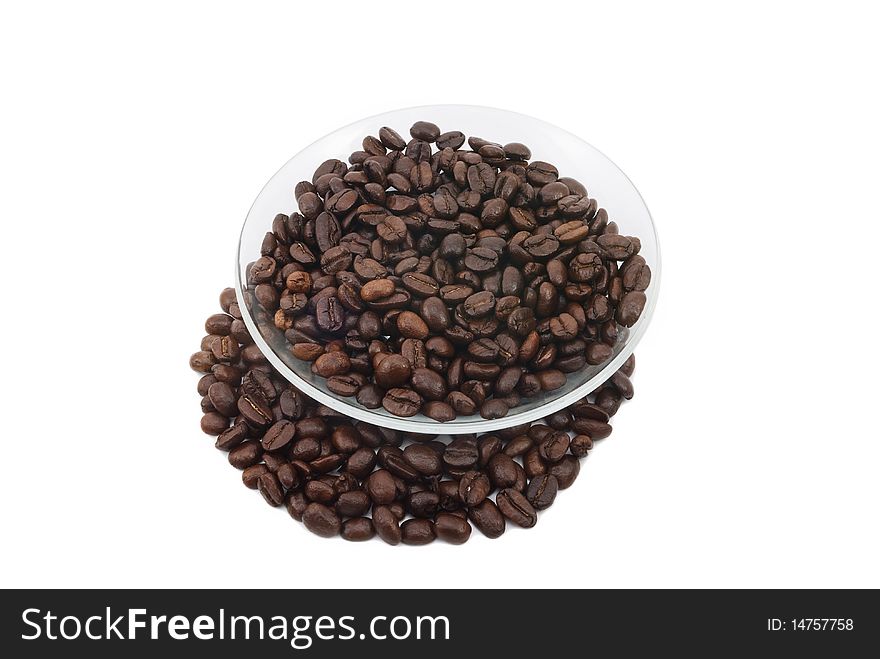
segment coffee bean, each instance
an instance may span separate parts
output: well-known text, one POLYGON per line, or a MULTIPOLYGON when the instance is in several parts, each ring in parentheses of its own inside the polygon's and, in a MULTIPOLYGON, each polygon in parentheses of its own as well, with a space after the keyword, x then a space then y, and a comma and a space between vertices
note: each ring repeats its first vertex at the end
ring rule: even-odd
POLYGON ((447 403, 452 406, 456 413, 463 416, 469 416, 476 413, 477 407, 473 400, 466 395, 459 391, 452 391, 447 397, 447 403))
POLYGON ((513 486, 517 478, 516 463, 511 457, 503 453, 496 453, 489 461, 486 468, 487 473, 492 484, 496 488, 501 489, 513 486))
POLYGON ((572 428, 575 432, 587 434, 594 440, 598 440, 606 438, 612 433, 612 428, 609 424, 598 420, 587 418, 575 418, 572 423, 572 428))
POLYGON ((471 507, 475 506, 482 502, 488 496, 492 489, 490 481, 486 474, 475 471, 469 471, 464 474, 459 482, 459 496, 466 506, 471 507))
POLYGON ((571 453, 576 457, 581 458, 586 456, 593 446, 592 440, 588 435, 580 434, 571 439, 570 448, 571 453))
POLYGON ((358 542, 371 539, 376 534, 371 519, 364 517, 356 517, 349 519, 342 523, 340 535, 346 540, 358 542))
POLYGON ((436 538, 434 524, 431 520, 426 519, 412 518, 404 522, 401 526, 401 539, 404 544, 411 545, 423 545, 428 544, 436 538))
POLYGON ((239 470, 257 464, 261 458, 262 452, 259 442, 252 440, 247 440, 232 449, 228 455, 228 460, 231 465, 239 470))
POLYGON ((410 129, 410 133, 413 138, 427 142, 433 142, 437 140, 440 135, 440 129, 433 123, 425 121, 416 121, 410 129))
POLYGON ((449 467, 459 469, 470 469, 477 465, 479 454, 476 441, 475 439, 464 437, 458 437, 453 439, 445 449, 442 456, 443 463, 449 467))
POLYGON ((347 373, 351 367, 351 361, 346 353, 339 351, 335 351, 326 353, 318 357, 314 363, 315 367, 315 372, 319 375, 326 378, 336 375, 341 375, 347 373))
POLYGON ((487 195, 494 190, 496 177, 495 168, 485 163, 477 163, 467 168, 467 183, 471 190, 481 195, 487 195))
POLYGON ((324 537, 331 537, 337 535, 341 529, 341 522, 339 518, 331 508, 319 503, 310 503, 305 509, 302 514, 302 520, 306 528, 317 535, 324 537))
POLYGON ((374 376, 377 384, 382 387, 387 388, 393 388, 403 384, 409 381, 412 370, 409 361, 401 355, 396 355, 392 354, 386 356, 376 367, 374 376))
POLYGON ((622 371, 618 370, 608 381, 609 384, 619 391, 624 398, 628 400, 634 396, 634 389, 630 380, 622 371))
POLYGON ((440 498, 438 494, 428 490, 415 492, 408 497, 407 502, 407 508, 415 517, 428 518, 432 518, 438 513, 440 502, 440 498))
POLYGON ((372 519, 373 525, 376 533, 382 540, 391 545, 396 545, 400 543, 402 538, 401 530, 397 518, 388 506, 380 505, 373 509, 372 519))
POLYGON ((393 282, 388 279, 373 279, 364 284, 359 293, 361 298, 367 302, 374 302, 390 296, 395 292, 395 287, 393 282))
POLYGON ((509 520, 515 524, 523 528, 532 528, 537 522, 537 514, 532 506, 523 494, 514 489, 508 488, 501 490, 497 496, 496 500, 496 504, 500 512, 509 520))
POLYGON ((422 444, 411 444, 403 450, 403 455, 407 462, 421 474, 425 476, 439 475, 442 471, 442 463, 440 455, 434 449, 422 444))
POLYGON ((527 489, 526 497, 530 504, 537 510, 543 510, 551 506, 555 499, 559 488, 558 482, 555 476, 548 474, 543 474, 532 479, 527 489))
POLYGON ((550 319, 550 330, 553 336, 562 341, 567 341, 576 337, 579 329, 576 320, 570 315, 566 313, 562 313, 557 317, 550 319))
POLYGON ((221 450, 229 451, 234 447, 242 443, 247 437, 249 430, 247 424, 243 423, 237 423, 222 431, 216 440, 215 447, 221 450))
POLYGON ((521 337, 525 337, 529 334, 534 331, 536 324, 532 310, 525 307, 519 307, 512 312, 508 318, 507 325, 508 329, 515 335, 521 337))
POLYGON ((243 394, 238 400, 237 404, 240 415, 252 426, 258 428, 262 428, 266 426, 274 420, 274 416, 271 408, 265 398, 258 392, 243 394))
POLYGON ((548 435, 539 445, 539 453, 542 459, 548 462, 553 463, 560 461, 568 451, 570 442, 569 434, 564 431, 557 431, 548 435))
POLYGON ((430 332, 427 323, 419 316, 415 313, 410 311, 403 311, 397 318, 397 328, 401 335, 406 338, 410 338, 422 340, 428 337, 430 332))
POLYGON ((434 528, 437 538, 442 540, 451 544, 462 544, 469 539, 471 532, 471 527, 466 520, 449 513, 439 513, 436 517, 434 528))
POLYGON ((390 413, 397 416, 406 417, 413 416, 419 412, 423 401, 422 397, 417 393, 411 389, 399 388, 393 388, 387 392, 382 402, 383 407, 390 413))
POLYGON ((412 371, 411 381, 411 385, 414 390, 424 398, 428 400, 439 401, 444 399, 447 394, 447 384, 443 377, 433 370, 426 368, 417 368, 412 371))
POLYGON ((617 309, 616 316, 617 321, 625 327, 632 327, 638 320, 646 304, 647 300, 645 293, 641 291, 635 290, 624 294, 617 309))
POLYGON ((382 144, 389 149, 397 151, 402 151, 406 146, 406 142, 397 132, 392 129, 387 127, 384 127, 379 130, 379 138, 382 144))
POLYGON ((509 442, 505 447, 503 452, 507 455, 514 458, 523 455, 533 447, 533 441, 526 435, 520 435, 509 442))
POLYGON ((266 432, 261 442, 264 449, 268 451, 272 451, 281 449, 293 440, 296 428, 294 424, 288 420, 282 419, 271 426, 266 432))
POLYGON ((489 499, 486 499, 476 506, 469 508, 468 513, 468 517, 475 527, 481 531, 487 538, 494 539, 499 537, 504 533, 506 525, 505 519, 494 502, 489 499))
POLYGON ((349 397, 353 396, 358 393, 362 386, 362 382, 352 373, 347 375, 339 375, 328 378, 326 383, 329 390, 334 393, 340 396, 349 397))
POLYGON ((276 475, 270 472, 266 472, 260 476, 257 482, 257 488, 267 503, 272 506, 276 507, 282 504, 284 500, 284 492, 276 475))
POLYGON ((264 464, 260 463, 246 468, 242 471, 242 480, 244 485, 250 489, 257 489, 259 480, 262 475, 268 472, 268 467, 264 464))
POLYGON ((365 482, 365 489, 375 505, 379 506, 390 504, 396 497, 397 491, 393 476, 386 470, 380 469, 369 475, 365 482))
POLYGON ((571 486, 578 475, 580 470, 580 463, 578 459, 571 455, 567 455, 561 461, 554 464, 549 467, 549 474, 553 476, 558 480, 558 489, 566 489, 571 486))
POLYGON ((540 383, 541 389, 544 391, 552 391, 558 389, 564 385, 566 381, 566 377, 565 374, 558 370, 552 369, 547 369, 538 372, 536 375, 540 383))
POLYGON ((480 410, 481 416, 486 419, 494 419, 501 418, 507 415, 509 411, 509 407, 503 400, 494 397, 493 399, 487 400, 481 405, 480 410))

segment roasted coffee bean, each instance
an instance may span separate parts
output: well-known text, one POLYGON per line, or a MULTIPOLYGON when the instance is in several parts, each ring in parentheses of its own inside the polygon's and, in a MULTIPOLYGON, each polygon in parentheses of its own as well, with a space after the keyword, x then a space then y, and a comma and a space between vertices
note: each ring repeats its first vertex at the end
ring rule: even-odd
POLYGON ((471 319, 480 318, 489 314, 494 310, 496 301, 494 295, 488 291, 482 291, 471 295, 464 301, 462 308, 466 317, 471 319))
POLYGON ((509 456, 514 458, 522 455, 532 448, 534 444, 531 438, 526 435, 520 435, 511 440, 504 448, 504 453, 509 456))
POLYGON ((336 493, 332 485, 321 480, 312 480, 305 484, 304 492, 309 500, 325 504, 330 504, 334 502, 336 498, 336 493))
POLYGON ((328 473, 334 471, 343 464, 345 460, 344 456, 336 454, 331 454, 327 455, 324 455, 312 461, 310 464, 311 469, 318 473, 328 473))
POLYGON ((402 536, 400 527, 396 516, 388 506, 380 505, 373 509, 372 519, 373 525, 376 533, 382 540, 391 545, 396 545, 400 543, 402 536))
POLYGON ((436 517, 434 528, 437 538, 442 540, 451 544, 462 544, 469 539, 471 532, 471 527, 467 520, 453 514, 440 512, 436 517))
POLYGON ((422 444, 411 444, 403 450, 403 455, 407 462, 421 474, 425 476, 439 475, 442 471, 442 461, 440 456, 434 449, 422 444))
POLYGON ((428 337, 430 332, 427 324, 420 316, 413 312, 409 311, 402 311, 397 318, 397 328, 402 337, 423 340, 428 337))
POLYGON ((372 471, 376 462, 376 456, 373 450, 365 447, 357 450, 347 458, 345 469, 355 477, 364 480, 372 471))
POLYGON ((578 475, 580 470, 580 461, 575 457, 571 455, 567 455, 561 461, 550 466, 548 472, 557 478, 559 489, 566 489, 571 486, 578 475))
POLYGON ((262 449, 258 441, 252 440, 248 440, 231 449, 228 455, 228 460, 231 465, 239 470, 256 464, 260 461, 262 454, 262 449))
POLYGON ((281 505, 284 500, 284 491, 276 475, 270 472, 266 472, 260 476, 257 482, 257 488, 267 503, 272 506, 276 507, 281 505))
POLYGON ((450 442, 443 452, 442 459, 445 465, 457 469, 470 469, 476 466, 479 458, 479 454, 476 440, 468 437, 457 437, 450 442))
POLYGON ((379 130, 379 138, 382 144, 389 149, 397 151, 402 151, 406 146, 406 142, 397 132, 392 129, 387 127, 384 127, 379 130))
POLYGON ((270 426, 261 441, 263 448, 268 451, 273 451, 281 449, 293 440, 296 429, 294 423, 288 420, 281 420, 270 426))
POLYGON ((582 434, 572 437, 569 448, 573 456, 580 458, 585 457, 592 448, 593 444, 592 440, 588 435, 582 434))
POLYGON ((338 351, 328 352, 318 357, 314 363, 315 372, 319 375, 326 378, 336 375, 346 374, 351 369, 351 360, 345 352, 338 351))
POLYGON ((389 354, 375 367, 375 380, 378 385, 385 388, 392 388, 404 384, 409 381, 412 371, 410 362, 400 355, 389 354))
POLYGON ((259 480, 262 475, 268 472, 268 467, 264 464, 260 463, 246 468, 242 472, 242 480, 244 485, 250 489, 257 489, 259 480))
POLYGON ((323 332, 330 333, 338 332, 343 326, 345 315, 344 309, 336 296, 332 296, 322 298, 317 302, 316 309, 316 317, 318 326, 323 332))
POLYGON ((522 246, 529 255, 537 259, 547 258, 557 252, 560 244, 558 238, 551 234, 539 233, 529 237, 524 241, 522 246))
POLYGON ((594 440, 598 440, 606 438, 612 433, 612 428, 609 424, 601 421, 589 418, 575 418, 572 423, 572 430, 578 433, 588 434, 594 440))
POLYGON ((514 485, 517 479, 516 462, 509 456, 503 453, 496 453, 489 461, 486 468, 486 471, 493 486, 499 489, 508 488, 514 485))
POLYGON ((558 370, 552 369, 547 369, 538 372, 535 374, 543 391, 552 391, 558 389, 564 385, 566 381, 566 377, 565 374, 558 370))
POLYGON ((341 529, 341 522, 338 516, 331 508, 319 503, 310 503, 305 509, 302 514, 302 520, 307 529, 317 535, 324 537, 331 537, 337 535, 341 529))
POLYGON ((342 523, 340 535, 346 540, 356 542, 370 540, 375 534, 372 520, 365 517, 356 517, 349 519, 342 523))
POLYGON ((512 312, 508 318, 507 325, 512 334, 519 337, 527 337, 530 333, 534 331, 536 324, 534 315, 531 309, 524 307, 519 307, 512 312))
POLYGON ((477 407, 474 401, 462 392, 458 391, 452 391, 447 397, 446 402, 454 409, 457 414, 464 416, 469 416, 476 413, 477 407))
POLYGON ((434 278, 427 274, 416 272, 408 272, 402 276, 401 281, 404 287, 417 298, 425 298, 435 296, 439 293, 440 286, 434 278))
POLYGON ((301 481, 301 476, 292 463, 286 462, 279 466, 276 472, 279 481, 284 488, 288 490, 299 488, 301 481))
POLYGON ((479 504, 468 509, 468 518, 481 533, 488 538, 493 539, 500 537, 504 533, 506 526, 505 519, 494 502, 490 499, 486 499, 479 504))
POLYGON ((427 142, 433 142, 437 140, 440 135, 440 129, 433 123, 425 121, 416 121, 410 129, 411 136, 415 139, 427 142))
POLYGON ((564 431, 557 431, 548 435, 538 446, 541 458, 548 462, 553 463, 559 462, 569 450, 570 440, 568 433, 564 431))
MULTIPOLYGON (((232 387, 223 382, 215 382, 208 388, 207 397, 214 409, 222 415, 226 417, 234 417, 238 412, 236 397, 232 387)), ((223 424, 224 428, 229 422, 223 424)))
POLYGON ((634 394, 634 388, 629 378, 622 372, 619 369, 608 381, 609 384, 618 390, 623 397, 628 400, 632 398, 634 394))
POLYGON ((526 497, 530 504, 537 510, 543 510, 551 506, 555 499, 559 488, 558 482, 555 476, 548 474, 543 474, 532 479, 527 488, 526 497))
POLYGON ((383 398, 382 405, 388 412, 397 416, 406 417, 413 416, 418 413, 422 405, 423 401, 422 397, 417 393, 411 389, 399 388, 393 388, 388 391, 383 398))
POLYGON ((327 388, 332 392, 340 396, 348 397, 355 396, 361 388, 362 384, 360 380, 352 374, 342 375, 332 376, 327 379, 327 388))
POLYGON ((488 496, 492 489, 492 486, 488 477, 484 473, 475 471, 469 471, 464 474, 459 482, 459 497, 466 506, 471 507, 475 506, 482 502, 488 496))
POLYGON ((364 301, 369 302, 373 302, 387 298, 395 292, 395 284, 389 279, 372 279, 362 286, 359 294, 364 301))
POLYGON ((257 392, 244 394, 240 397, 237 404, 240 415, 253 427, 258 428, 262 428, 266 426, 274 420, 274 416, 271 408, 265 398, 257 392))
POLYGON ((524 495, 515 489, 507 488, 501 490, 498 494, 496 500, 496 504, 500 512, 509 520, 515 524, 523 528, 532 528, 537 522, 537 514, 534 508, 529 502, 524 495))
POLYGON ((427 416, 437 421, 444 422, 454 420, 457 416, 455 409, 447 403, 440 401, 428 401, 423 406, 422 412, 427 416))
POLYGON ((434 492, 425 490, 413 493, 407 498, 407 508, 415 517, 428 518, 432 518, 437 514, 440 504, 440 498, 438 494, 434 492))
POLYGON ((433 370, 426 368, 415 368, 412 372, 410 381, 412 388, 426 400, 441 401, 447 396, 447 384, 443 377, 433 370))
POLYGON ((635 290, 625 293, 622 297, 616 312, 616 318, 619 323, 625 327, 632 327, 638 320, 646 304, 647 300, 645 293, 642 291, 635 290))
POLYGON ((290 516, 297 521, 302 521, 303 517, 303 514, 309 503, 304 494, 300 491, 288 492, 288 493, 285 499, 285 505, 290 516))
POLYGON ((510 409, 508 404, 499 398, 493 398, 484 402, 480 408, 480 415, 486 419, 494 419, 501 418, 507 415, 510 409))
POLYGON ((397 497, 397 492, 394 478, 390 472, 384 469, 380 469, 371 473, 365 482, 365 489, 375 505, 377 506, 390 504, 397 497))
POLYGON ((426 519, 413 518, 404 522, 401 526, 401 539, 404 544, 411 545, 423 545, 428 544, 436 538, 433 521, 426 519))
POLYGON ((190 367, 197 372, 206 373, 210 372, 212 368, 217 362, 212 352, 203 350, 192 355, 190 359, 190 367))
POLYGON ((229 451, 234 447, 242 443, 247 437, 249 430, 246 423, 237 423, 222 431, 219 435, 215 443, 215 447, 221 450, 229 451))

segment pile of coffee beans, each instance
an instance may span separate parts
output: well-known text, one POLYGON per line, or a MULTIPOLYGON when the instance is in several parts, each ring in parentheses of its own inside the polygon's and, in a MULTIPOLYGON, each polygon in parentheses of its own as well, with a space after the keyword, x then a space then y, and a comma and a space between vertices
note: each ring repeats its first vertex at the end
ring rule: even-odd
POLYGON ((270 506, 285 506, 291 516, 317 535, 359 541, 378 536, 389 544, 423 545, 438 539, 457 545, 468 540, 474 526, 490 539, 502 536, 508 523, 528 529, 536 524, 539 512, 551 506, 559 490, 569 488, 580 472, 580 463, 596 442, 612 433, 609 421, 624 400, 634 396, 630 377, 636 364, 633 356, 595 393, 537 423, 518 426, 483 435, 458 435, 446 443, 434 436, 405 434, 353 420, 304 396, 274 370, 252 340, 242 320, 234 289, 228 288, 219 295, 222 312, 208 317, 200 351, 191 355, 190 366, 202 375, 197 387, 202 399, 202 431, 216 437, 216 448, 227 452, 230 464, 240 470, 245 487, 258 490, 270 506))
POLYGON ((260 257, 247 268, 248 305, 262 334, 280 352, 308 362, 335 395, 355 398, 363 406, 406 418, 420 413, 440 422, 477 414, 488 419, 501 418, 525 399, 563 387, 569 374, 608 362, 624 332, 637 321, 645 306, 651 271, 640 253, 640 239, 624 235, 578 180, 561 176, 553 164, 531 159, 530 149, 519 142, 502 145, 474 137, 455 131, 443 132, 433 123, 420 121, 411 126, 409 142, 387 126, 363 140, 363 149, 343 160, 328 159, 293 190, 300 212, 277 215, 263 241, 260 257))

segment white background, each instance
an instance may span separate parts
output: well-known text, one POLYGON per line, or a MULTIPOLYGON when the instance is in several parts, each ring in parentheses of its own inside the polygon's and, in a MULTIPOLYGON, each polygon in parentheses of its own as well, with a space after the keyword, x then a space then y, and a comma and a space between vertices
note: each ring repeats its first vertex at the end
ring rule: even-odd
POLYGON ((6 3, 0 15, 0 211, 4 302, 0 585, 7 587, 312 586, 845 587, 880 586, 877 304, 878 179, 877 22, 856 3, 732 3, 532 3, 441 2, 126 3, 6 3), (264 182, 296 151, 339 126, 388 109, 440 102, 493 105, 540 117, 580 135, 615 160, 641 190, 659 227, 664 259, 662 292, 653 324, 637 353, 636 397, 615 419, 614 432, 585 462, 579 479, 530 532, 512 530, 494 542, 475 533, 468 545, 412 548, 319 539, 242 487, 238 474, 200 431, 196 376, 186 366, 221 289, 233 281, 233 253, 241 221, 264 182))

